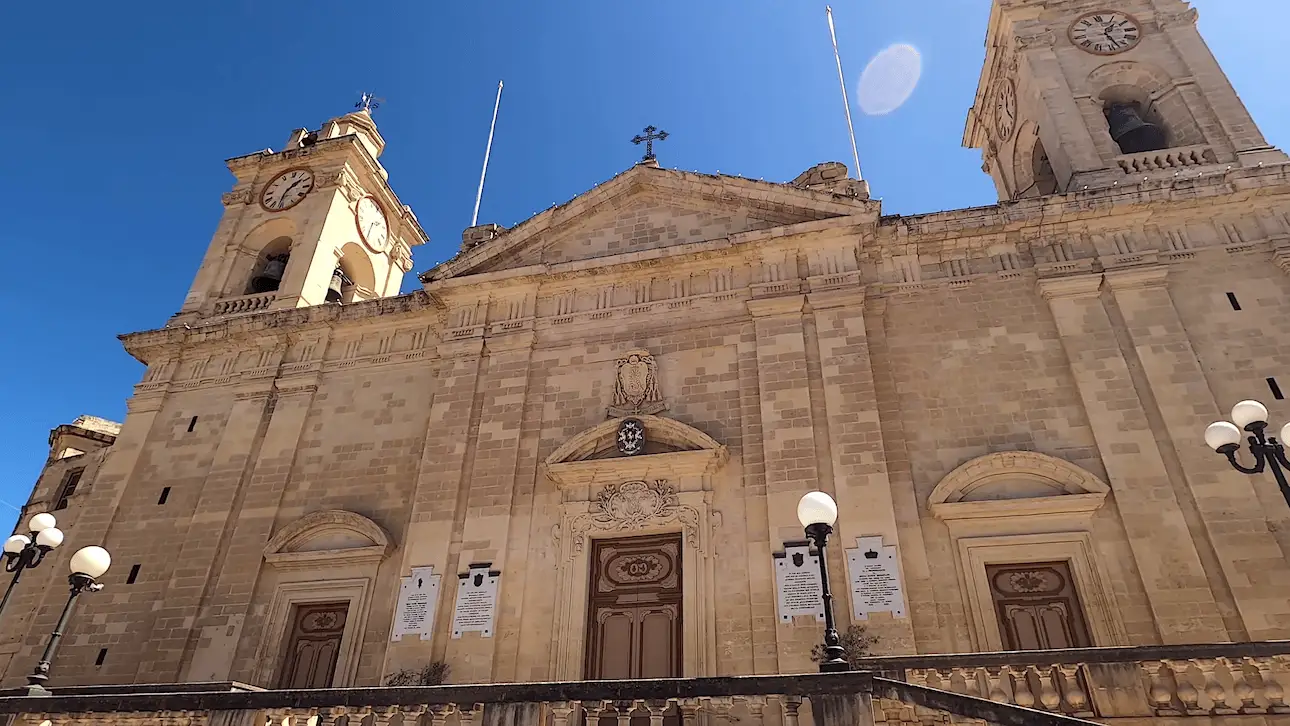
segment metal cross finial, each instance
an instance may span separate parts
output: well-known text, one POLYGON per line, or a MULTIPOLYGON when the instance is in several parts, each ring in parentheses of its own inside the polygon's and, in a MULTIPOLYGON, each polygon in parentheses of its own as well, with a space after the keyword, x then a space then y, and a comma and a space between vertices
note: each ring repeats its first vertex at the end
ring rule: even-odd
POLYGON ((666 140, 669 135, 667 131, 659 131, 656 127, 649 125, 643 129, 644 135, 639 134, 633 137, 632 143, 638 145, 644 142, 646 145, 646 153, 641 161, 649 161, 656 158, 653 149, 653 142, 666 140))
POLYGON ((374 97, 374 94, 367 92, 361 93, 360 101, 355 104, 354 108, 371 112, 379 108, 380 104, 384 99, 374 97))

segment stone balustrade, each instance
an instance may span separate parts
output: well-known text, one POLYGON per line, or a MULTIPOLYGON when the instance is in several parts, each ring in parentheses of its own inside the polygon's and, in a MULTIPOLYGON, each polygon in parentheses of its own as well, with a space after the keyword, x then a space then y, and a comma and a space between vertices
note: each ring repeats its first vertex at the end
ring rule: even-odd
POLYGON ((269 690, 233 683, 62 687, 51 697, 28 697, 20 689, 0 693, 0 713, 13 716, 11 726, 105 726, 112 724, 163 726, 700 726, 926 726, 951 723, 1051 726, 1076 726, 1093 722, 1148 723, 1156 719, 1187 719, 1198 726, 1223 723, 1227 717, 1252 717, 1259 726, 1290 726, 1283 685, 1289 676, 1290 641, 1250 643, 1086 649, 865 658, 849 673, 646 680, 293 690, 269 690))
POLYGON ((1127 174, 1143 173, 1170 170, 1177 170, 1217 163, 1217 158, 1212 148, 1205 146, 1192 146, 1148 152, 1117 157, 1117 164, 1127 174))
POLYGON ((277 297, 275 291, 265 293, 257 293, 221 299, 215 303, 213 315, 224 315, 254 312, 267 309, 277 297))

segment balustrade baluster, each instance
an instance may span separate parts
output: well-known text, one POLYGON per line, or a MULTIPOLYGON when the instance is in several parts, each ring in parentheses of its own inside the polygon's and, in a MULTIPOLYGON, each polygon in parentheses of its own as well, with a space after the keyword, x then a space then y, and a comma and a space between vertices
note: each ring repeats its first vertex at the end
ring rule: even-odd
MULTIPOLYGON (((448 717, 452 714, 455 709, 454 704, 434 704, 429 707, 431 726, 445 726, 448 717)), ((558 724, 555 726, 566 726, 566 724, 558 724)))
POLYGON ((1237 713, 1242 714, 1260 713, 1264 710, 1257 706, 1254 689, 1250 683, 1245 668, 1245 663, 1240 659, 1232 659, 1224 657, 1219 659, 1229 672, 1233 680, 1233 694, 1241 703, 1236 709, 1237 713))
POLYGON ((1008 703, 1009 699, 1002 686, 1004 676, 1003 669, 998 667, 984 669, 987 675, 988 691, 988 698, 993 701, 1001 703, 1008 703))
POLYGON ((1249 660, 1258 670, 1263 686, 1264 697, 1269 701, 1268 713, 1277 714, 1290 713, 1290 707, 1284 703, 1284 689, 1275 676, 1272 669, 1276 662, 1275 658, 1250 658, 1249 660))
POLYGON ((749 712, 751 722, 752 726, 764 726, 765 707, 767 703, 767 697, 763 695, 744 696, 745 705, 749 712))
MULTIPOLYGON (((782 710, 782 718, 783 726, 799 726, 799 710, 803 699, 799 696, 785 696, 780 699, 782 710)), ((684 726, 691 726, 687 722, 684 726)))
POLYGON ((645 708, 649 711, 651 726, 663 726, 666 711, 671 701, 664 699, 653 699, 644 701, 645 708))
POLYGON ((473 726, 479 712, 482 708, 482 704, 477 703, 463 704, 456 704, 459 715, 459 726, 473 726))
POLYGON ((1041 668, 1031 665, 1028 670, 1034 673, 1040 689, 1039 700, 1044 709, 1051 711, 1057 711, 1060 705, 1061 699, 1053 683, 1052 667, 1048 666, 1041 668))
POLYGON ((1013 691, 1015 704, 1026 708, 1033 708, 1035 703, 1035 699, 1029 683, 1028 671, 1024 668, 1018 670, 1008 667, 1004 669, 1011 674, 1013 682, 1013 691))
POLYGON ((708 714, 708 726, 729 726, 730 722, 730 712, 733 705, 733 699, 730 697, 713 697, 701 699, 708 714))
POLYGON ((631 717, 631 713, 635 706, 635 702, 625 701, 617 701, 613 703, 615 711, 618 726, 630 726, 631 717))
POLYGON ((1173 677, 1173 671, 1167 661, 1160 661, 1158 668, 1153 670, 1145 663, 1141 666, 1147 670, 1150 677, 1151 683, 1149 694, 1156 716, 1181 716, 1183 712, 1174 707, 1173 688, 1171 684, 1173 677))
POLYGON ((1058 664, 1057 669, 1060 673, 1062 680, 1062 690, 1067 712, 1082 719, 1094 716, 1089 704, 1089 698, 1085 691, 1080 678, 1081 665, 1077 664, 1058 664))
MULTIPOLYGON (((695 698, 684 698, 678 700, 678 708, 681 714, 682 726, 697 726, 699 718, 699 699, 695 698)), ((785 722, 785 726, 797 726, 797 713, 802 699, 797 698, 792 710, 792 722, 790 725, 786 715, 785 722)), ((785 706, 787 715, 787 703, 785 706)))
POLYGON ((1218 664, 1215 659, 1198 659, 1193 661, 1201 672, 1204 679, 1204 690, 1212 704, 1209 712, 1214 715, 1234 715, 1238 712, 1227 704, 1227 693, 1225 688, 1218 678, 1216 671, 1218 664))
POLYGON ((1190 665, 1189 661, 1167 661, 1173 670, 1175 681, 1177 685, 1176 693, 1186 715, 1198 716, 1207 714, 1207 711, 1199 707, 1199 692, 1191 680, 1190 665))

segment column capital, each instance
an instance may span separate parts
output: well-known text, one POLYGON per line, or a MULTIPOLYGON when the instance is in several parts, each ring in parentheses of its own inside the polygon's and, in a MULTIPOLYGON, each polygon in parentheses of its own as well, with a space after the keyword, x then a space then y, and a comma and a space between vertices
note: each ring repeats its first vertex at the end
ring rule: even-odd
POLYGON ((848 307, 862 308, 865 300, 867 290, 863 287, 854 287, 836 288, 811 292, 806 296, 809 303, 814 310, 821 310, 848 307))
POLYGON ((1095 297, 1099 295, 1103 277, 1101 273, 1094 273, 1051 278, 1045 278, 1038 280, 1037 287, 1039 294, 1046 300, 1069 298, 1084 298, 1095 297))
POLYGON ((802 312, 806 297, 802 294, 795 294, 778 297, 749 299, 746 303, 749 313, 754 317, 766 317, 798 313, 802 312))
POLYGON ((1114 292, 1131 289, 1142 288, 1162 287, 1166 284, 1169 268, 1163 265, 1152 265, 1154 266, 1137 267, 1104 272, 1106 284, 1114 292))

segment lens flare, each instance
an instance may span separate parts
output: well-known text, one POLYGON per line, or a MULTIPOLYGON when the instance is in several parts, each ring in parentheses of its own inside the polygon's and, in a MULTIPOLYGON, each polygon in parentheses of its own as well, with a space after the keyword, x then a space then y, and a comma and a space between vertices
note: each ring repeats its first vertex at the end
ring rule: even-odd
POLYGON ((921 74, 921 57, 917 49, 907 44, 894 44, 879 52, 868 64, 862 74, 857 93, 859 105, 865 114, 875 116, 893 112, 905 103, 917 87, 921 74))

